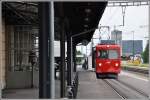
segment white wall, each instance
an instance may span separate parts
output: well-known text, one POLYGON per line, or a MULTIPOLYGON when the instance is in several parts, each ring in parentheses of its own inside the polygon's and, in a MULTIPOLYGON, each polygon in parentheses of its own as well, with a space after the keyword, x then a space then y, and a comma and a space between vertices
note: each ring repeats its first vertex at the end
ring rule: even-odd
POLYGON ((91 70, 92 70, 92 56, 90 56, 92 55, 88 56, 88 69, 91 70))
MULTIPOLYGON (((55 57, 60 57, 60 41, 54 41, 54 55, 55 57)), ((66 54, 67 54, 67 42, 65 42, 65 52, 66 52, 66 54)), ((66 55, 67 56, 67 55, 66 55)))

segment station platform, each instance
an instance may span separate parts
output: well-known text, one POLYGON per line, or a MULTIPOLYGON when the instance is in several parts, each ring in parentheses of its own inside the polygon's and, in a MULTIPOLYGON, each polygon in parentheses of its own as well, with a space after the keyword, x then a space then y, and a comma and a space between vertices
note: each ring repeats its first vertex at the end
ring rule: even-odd
MULTIPOLYGON (((117 99, 118 97, 119 96, 115 94, 117 93, 114 93, 112 89, 104 83, 101 79, 97 79, 94 71, 90 70, 85 70, 80 67, 76 70, 79 72, 79 82, 77 95, 77 99, 104 99, 102 98, 107 99, 111 99, 109 98, 117 99)), ((7 89, 3 91, 3 98, 6 99, 38 99, 38 95, 39 91, 38 88, 28 89, 29 88, 25 89, 8 89, 7 91, 7 89)), ((60 82, 61 81, 57 80, 55 82, 55 97, 56 99, 60 99, 60 82)))
MULTIPOLYGON (((38 93, 39 95, 39 89, 37 88, 27 88, 23 89, 7 89, 3 90, 2 97, 2 98, 7 99, 38 99, 39 98, 38 93)), ((61 81, 57 80, 55 82, 55 98, 58 99, 60 98, 60 91, 59 93, 60 89, 60 82, 61 81)))

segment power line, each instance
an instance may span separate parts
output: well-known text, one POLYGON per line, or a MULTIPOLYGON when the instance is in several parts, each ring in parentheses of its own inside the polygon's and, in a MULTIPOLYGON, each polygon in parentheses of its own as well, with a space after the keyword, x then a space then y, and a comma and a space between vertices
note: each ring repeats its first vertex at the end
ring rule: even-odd
POLYGON ((106 24, 107 25, 112 19, 116 13, 118 9, 119 8, 116 8, 108 20, 106 24))

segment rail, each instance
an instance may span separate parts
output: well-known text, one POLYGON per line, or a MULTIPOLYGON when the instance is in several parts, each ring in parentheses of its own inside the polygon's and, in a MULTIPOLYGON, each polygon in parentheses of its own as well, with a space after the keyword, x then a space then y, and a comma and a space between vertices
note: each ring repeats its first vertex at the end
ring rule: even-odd
POLYGON ((118 80, 117 79, 118 82, 130 88, 131 89, 136 91, 142 95, 148 98, 149 96, 144 92, 139 89, 136 88, 122 81, 118 80))
POLYGON ((128 84, 124 82, 122 82, 118 80, 110 79, 112 80, 108 79, 110 80, 106 79, 103 79, 103 81, 109 85, 121 98, 122 99, 134 99, 132 98, 136 99, 141 98, 146 98, 147 100, 148 96, 145 92, 138 89, 132 86, 131 86, 128 84), (131 92, 128 92, 129 91, 131 92))
POLYGON ((126 96, 116 88, 107 80, 105 79, 103 79, 104 82, 113 89, 114 92, 122 99, 127 99, 127 96, 126 96))

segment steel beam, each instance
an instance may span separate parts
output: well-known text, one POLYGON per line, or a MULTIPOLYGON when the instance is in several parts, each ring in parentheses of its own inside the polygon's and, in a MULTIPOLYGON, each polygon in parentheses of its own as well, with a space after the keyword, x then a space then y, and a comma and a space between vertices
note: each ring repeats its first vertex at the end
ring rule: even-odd
MULTIPOLYGON (((99 2, 103 2, 112 1, 118 1, 116 0, 91 0, 93 1, 89 0, 51 0, 51 1, 58 2, 74 2, 72 1, 77 2, 97 2, 95 1, 99 2)), ((149 1, 147 0, 119 0, 122 1, 128 1, 132 2, 136 1, 140 1, 144 2, 145 1, 149 1)), ((27 2, 31 2, 31 0, 19 0, 20 2, 23 1, 22 2, 26 1, 27 2)), ((12 1, 16 2, 16 0, 0 0, 3 1, 9 1, 14 2, 12 1)), ((32 2, 39 2, 37 1, 41 2, 41 0, 32 0, 32 2)), ((46 2, 47 1, 49 2, 50 0, 42 0, 46 2)))
POLYGON ((118 2, 116 1, 112 1, 108 2, 107 8, 108 7, 117 7, 130 6, 142 6, 149 5, 149 1, 148 0, 146 1, 123 1, 125 2, 121 1, 123 2, 119 1, 118 2))

